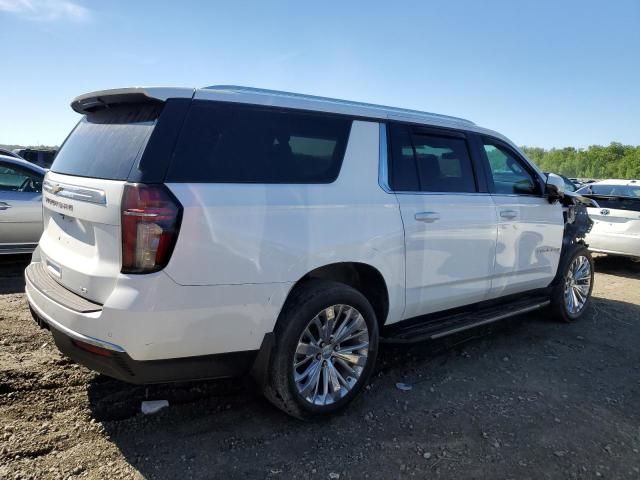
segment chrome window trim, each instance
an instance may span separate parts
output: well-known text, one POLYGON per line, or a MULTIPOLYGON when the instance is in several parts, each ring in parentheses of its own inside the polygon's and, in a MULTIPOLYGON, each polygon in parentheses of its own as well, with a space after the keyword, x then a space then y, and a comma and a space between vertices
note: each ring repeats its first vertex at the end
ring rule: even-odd
POLYGON ((84 202, 102 205, 106 205, 106 193, 102 190, 55 182, 47 179, 43 183, 43 190, 49 194, 56 196, 84 202))
POLYGON ((449 196, 453 195, 460 196, 491 196, 492 194, 485 192, 432 192, 410 191, 392 191, 391 193, 398 195, 418 195, 437 196, 441 196, 445 195, 449 196))

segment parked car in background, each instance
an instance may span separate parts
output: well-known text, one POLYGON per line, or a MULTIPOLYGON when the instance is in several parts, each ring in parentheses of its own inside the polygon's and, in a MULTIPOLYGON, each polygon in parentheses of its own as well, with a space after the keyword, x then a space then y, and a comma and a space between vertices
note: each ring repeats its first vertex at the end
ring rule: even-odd
POLYGON ((42 190, 43 180, 46 170, 25 160, 3 155, 0 155, 0 254, 30 253, 35 248, 43 230, 42 201, 42 190))
POLYGON ((133 88, 89 93, 74 100, 71 107, 83 116, 63 146, 43 184, 45 230, 26 272, 26 294, 36 322, 50 329, 58 349, 85 366, 127 382, 146 383, 234 376, 251 372, 275 406, 301 419, 334 412, 346 405, 362 390, 373 370, 380 341, 408 343, 438 338, 526 312, 547 308, 551 316, 566 322, 579 319, 588 308, 593 282, 592 259, 582 240, 589 219, 585 212, 563 216, 563 203, 573 201, 560 177, 543 174, 508 138, 464 119, 404 109, 242 87, 212 87, 200 89, 133 88))
POLYGON ((49 168, 54 160, 57 150, 53 149, 45 149, 27 148, 25 149, 15 149, 14 153, 34 164, 35 164, 44 168, 49 168))
POLYGON ((590 251, 640 258, 640 180, 605 180, 585 185, 579 189, 577 193, 594 200, 598 206, 588 208, 588 213, 594 223, 586 238, 590 251))
POLYGON ((0 148, 0 156, 5 156, 15 158, 22 159, 22 157, 16 153, 12 151, 5 148, 0 148))

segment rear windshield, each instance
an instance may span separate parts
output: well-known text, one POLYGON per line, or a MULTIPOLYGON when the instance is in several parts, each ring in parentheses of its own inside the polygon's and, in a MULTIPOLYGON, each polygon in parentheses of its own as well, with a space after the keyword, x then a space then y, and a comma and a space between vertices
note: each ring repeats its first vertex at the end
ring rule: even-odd
POLYGON ((144 149, 162 108, 162 104, 148 104, 127 104, 112 106, 87 115, 81 120, 64 143, 51 168, 55 173, 114 180, 125 180, 144 149))
POLYGON ((594 199, 600 208, 607 208, 621 210, 640 211, 640 185, 624 185, 602 184, 587 185, 579 189, 577 193, 594 199))
POLYGON ((640 184, 636 185, 626 185, 604 184, 595 184, 593 185, 587 185, 579 189, 578 193, 584 194, 588 195, 588 194, 604 196, 614 196, 625 197, 640 198, 640 184))
POLYGON ((167 181, 174 182, 251 183, 330 183, 337 178, 343 158, 351 125, 351 119, 340 116, 273 109, 227 103, 201 102, 195 101, 192 105, 179 138, 167 176, 167 181))

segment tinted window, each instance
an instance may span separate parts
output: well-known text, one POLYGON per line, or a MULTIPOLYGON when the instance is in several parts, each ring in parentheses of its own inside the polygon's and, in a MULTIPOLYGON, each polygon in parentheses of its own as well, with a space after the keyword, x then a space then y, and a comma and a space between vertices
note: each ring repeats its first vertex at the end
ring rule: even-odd
POLYGON ((46 167, 50 166, 54 160, 56 153, 55 151, 46 151, 42 152, 42 164, 46 167))
POLYGON ((187 182, 240 183, 328 183, 334 181, 338 176, 350 130, 351 120, 343 117, 244 106, 235 104, 204 102, 194 102, 190 110, 181 133, 167 177, 167 181, 187 182))
POLYGON ((117 180, 125 180, 145 146, 161 110, 161 104, 128 104, 126 105, 116 105, 87 115, 81 120, 62 146, 52 166, 52 171, 63 174, 117 180))
POLYGON ((527 171, 514 152, 502 145, 489 139, 484 139, 484 146, 493 180, 495 193, 504 194, 539 194, 539 186, 533 175, 527 171))
POLYGON ((417 132, 412 132, 410 128, 402 125, 391 125, 392 162, 391 181, 392 188, 397 191, 450 192, 477 192, 476 185, 466 139, 459 137, 434 135, 417 132))
POLYGON ((579 189, 578 193, 585 194, 589 194, 607 196, 612 196, 631 197, 640 198, 640 184, 636 186, 628 185, 600 184, 590 184, 579 189))
POLYGON ((10 164, 0 163, 0 191, 12 191, 35 192, 41 192, 42 184, 43 177, 26 169, 20 168, 10 164))
POLYGON ((29 150, 25 150, 27 151, 22 152, 22 158, 31 162, 32 163, 37 163, 38 157, 36 152, 29 150))

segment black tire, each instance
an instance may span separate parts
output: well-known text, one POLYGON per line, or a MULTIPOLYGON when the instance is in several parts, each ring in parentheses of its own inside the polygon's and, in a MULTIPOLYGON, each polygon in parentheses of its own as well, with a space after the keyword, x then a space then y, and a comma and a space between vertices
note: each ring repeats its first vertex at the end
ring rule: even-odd
POLYGON ((276 344, 272 354, 268 378, 263 390, 265 397, 283 411, 299 419, 308 419, 334 413, 346 407, 358 394, 366 384, 374 368, 378 349, 378 327, 375 313, 368 300, 358 291, 344 284, 332 281, 320 280, 309 280, 292 292, 281 313, 275 329, 276 344), (294 378, 294 359, 297 346, 303 332, 316 315, 333 305, 348 305, 354 307, 362 316, 368 329, 369 339, 366 362, 358 379, 345 396, 327 405, 315 405, 304 398, 298 391, 294 378))
POLYGON ((571 249, 561 259, 558 275, 554 284, 551 296, 551 304, 550 308, 553 319, 565 322, 572 322, 582 317, 589 307, 591 302, 591 295, 594 283, 594 265, 592 257, 585 245, 579 243, 571 246, 571 249), (590 281, 587 298, 583 306, 577 312, 571 312, 568 308, 565 298, 565 290, 569 273, 570 267, 578 257, 583 257, 587 259, 590 269, 590 273, 589 277, 590 281))

